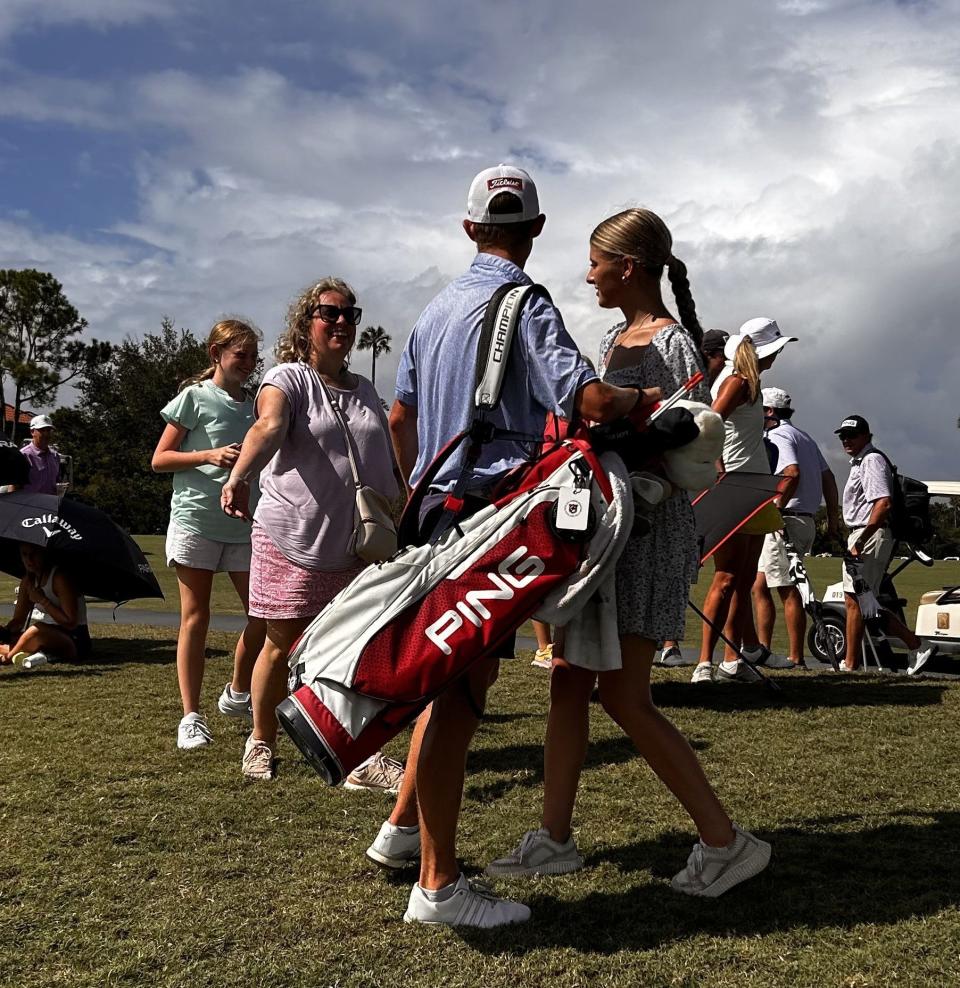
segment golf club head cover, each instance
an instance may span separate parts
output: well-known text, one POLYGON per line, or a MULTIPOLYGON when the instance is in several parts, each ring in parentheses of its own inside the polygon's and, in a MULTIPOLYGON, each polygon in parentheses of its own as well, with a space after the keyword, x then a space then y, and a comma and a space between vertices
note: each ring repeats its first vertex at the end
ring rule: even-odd
POLYGON ((697 402, 681 400, 667 414, 677 411, 683 411, 690 415, 697 430, 696 435, 688 442, 666 450, 663 456, 664 474, 676 486, 689 491, 700 491, 713 486, 717 477, 717 462, 722 452, 725 430, 723 418, 707 405, 697 402))

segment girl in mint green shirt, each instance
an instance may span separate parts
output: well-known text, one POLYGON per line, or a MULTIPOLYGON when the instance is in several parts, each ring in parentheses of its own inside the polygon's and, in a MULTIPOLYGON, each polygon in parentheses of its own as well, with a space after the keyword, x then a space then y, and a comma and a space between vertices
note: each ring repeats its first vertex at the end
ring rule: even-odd
MULTIPOLYGON (((226 516, 220 508, 220 493, 254 417, 253 400, 243 387, 257 366, 260 334, 254 327, 237 319, 218 321, 209 334, 207 342, 211 365, 202 373, 184 383, 178 395, 160 411, 166 425, 150 463, 155 471, 173 473, 173 491, 166 549, 167 562, 176 568, 181 606, 181 620, 177 646, 177 672, 184 714, 178 729, 178 748, 189 749, 209 744, 213 737, 199 709, 214 572, 226 571, 247 611, 249 590, 250 528, 246 523, 226 516)), ((251 672, 265 636, 265 621, 249 617, 235 650, 233 675, 217 702, 221 712, 229 716, 248 716, 251 672)))

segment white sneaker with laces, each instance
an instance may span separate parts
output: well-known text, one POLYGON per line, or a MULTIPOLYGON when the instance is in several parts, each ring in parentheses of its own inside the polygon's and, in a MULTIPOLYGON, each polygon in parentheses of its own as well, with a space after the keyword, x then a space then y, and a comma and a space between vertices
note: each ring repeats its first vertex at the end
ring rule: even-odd
POLYGON ((275 756, 273 746, 264 740, 255 738, 251 732, 245 743, 241 769, 243 777, 256 781, 272 781, 275 775, 275 756))
POLYGON ((218 710, 225 716, 239 718, 252 718, 251 696, 249 692, 245 693, 235 692, 231 683, 227 683, 217 702, 218 710))
POLYGON ((202 715, 196 712, 184 716, 180 722, 178 727, 177 748, 185 750, 189 750, 208 745, 213 741, 212 735, 202 715))
POLYGON ((578 852, 572 834, 565 843, 556 842, 550 837, 548 829, 530 830, 525 834, 520 843, 510 854, 489 863, 484 874, 493 877, 551 875, 567 874, 581 869, 585 862, 578 852))
POLYGON ((350 772, 344 782, 344 789, 357 791, 362 790, 385 792, 397 796, 404 777, 404 763, 386 756, 381 752, 377 752, 350 772))
POLYGON ((366 856, 375 863, 388 869, 399 869, 420 859, 421 852, 419 827, 401 828, 385 821, 373 843, 367 849, 366 856))
POLYGON ((699 663, 695 669, 691 678, 691 683, 697 683, 712 682, 714 678, 713 663, 699 663))
POLYGON ((526 905, 497 897, 489 886, 479 881, 468 881, 462 873, 455 884, 453 894, 442 901, 432 901, 418 884, 413 886, 403 920, 408 923, 415 922, 481 928, 491 928, 516 923, 526 922, 530 916, 530 909, 526 905))
POLYGON ((750 666, 742 660, 738 659, 735 664, 735 669, 730 669, 726 668, 725 663, 721 662, 717 667, 717 680, 720 682, 737 682, 754 683, 759 681, 759 675, 751 670, 750 666))
POLYGON ((741 829, 734 823, 735 838, 731 844, 724 848, 712 848, 699 841, 694 845, 685 867, 671 880, 671 887, 676 891, 689 895, 715 898, 736 885, 760 873, 768 864, 771 852, 770 844, 741 829))
POLYGON ((912 676, 916 675, 938 651, 938 644, 928 642, 925 644, 921 644, 921 647, 908 653, 908 660, 907 675, 912 676))

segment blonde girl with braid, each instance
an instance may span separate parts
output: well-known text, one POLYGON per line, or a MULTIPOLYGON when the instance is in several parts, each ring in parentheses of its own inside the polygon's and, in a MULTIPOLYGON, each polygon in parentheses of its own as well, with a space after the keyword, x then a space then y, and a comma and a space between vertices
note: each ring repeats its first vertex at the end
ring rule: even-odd
MULTIPOLYGON (((225 517, 220 508, 220 491, 240 453, 241 446, 254 420, 254 403, 245 386, 258 365, 260 332, 248 322, 234 317, 217 321, 206 340, 210 366, 182 384, 179 393, 159 412, 166 424, 151 461, 153 471, 173 473, 173 491, 166 543, 166 563, 176 569, 181 609, 177 648, 177 670, 183 713, 178 729, 177 746, 182 749, 205 747, 213 738, 200 707, 213 578, 216 572, 227 572, 246 612, 248 608, 251 537, 249 527, 241 521, 225 517)), ((250 717, 251 674, 267 629, 264 620, 250 616, 235 648, 233 675, 218 700, 218 710, 228 717, 250 717)))
MULTIPOLYGON (((714 897, 765 868, 771 847, 733 824, 709 783, 692 748, 674 725, 654 705, 650 688, 651 670, 659 640, 682 640, 690 584, 696 580, 699 565, 695 520, 687 492, 676 491, 652 510, 650 532, 630 537, 616 568, 616 602, 620 655, 566 654, 555 638, 544 762, 544 802, 540 829, 529 831, 512 852, 488 865, 487 873, 495 877, 569 873, 584 866, 571 832, 573 810, 589 737, 589 701, 596 682, 602 706, 692 818, 700 837, 684 868, 672 880, 674 891, 714 897)), ((602 222, 591 234, 587 283, 594 288, 600 308, 621 310, 623 318, 601 341, 599 369, 605 382, 627 387, 658 388, 667 396, 703 367, 698 347, 703 337, 684 264, 674 254, 671 233, 661 218, 647 209, 629 209, 602 222), (664 271, 672 289, 679 320, 667 308, 660 290, 664 271)), ((707 386, 700 386, 691 397, 709 401, 707 386)))
MULTIPOLYGON (((745 322, 739 332, 728 339, 724 347, 726 364, 711 386, 712 407, 725 419, 725 437, 721 468, 725 472, 749 472, 769 475, 771 471, 764 443, 764 423, 761 395, 761 374, 770 367, 784 346, 795 338, 782 336, 775 321, 761 317, 745 322)), ((703 623, 699 662, 691 677, 693 683, 736 680, 752 682, 757 678, 736 653, 727 645, 722 662, 714 670, 713 657, 720 627, 730 641, 742 644, 753 626, 751 588, 755 578, 765 533, 782 530, 783 522, 775 505, 769 504, 713 553, 714 575, 703 606, 707 621, 703 623)))

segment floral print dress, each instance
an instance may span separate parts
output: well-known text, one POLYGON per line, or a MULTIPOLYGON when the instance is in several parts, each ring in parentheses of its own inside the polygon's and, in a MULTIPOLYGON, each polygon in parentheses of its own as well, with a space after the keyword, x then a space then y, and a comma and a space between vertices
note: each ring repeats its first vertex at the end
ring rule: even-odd
MULTIPOLYGON (((679 491, 656 508, 651 516, 651 530, 641 538, 631 537, 617 565, 616 582, 618 629, 621 636, 631 634, 661 643, 665 640, 682 640, 689 587, 696 581, 699 568, 695 519, 687 492, 679 491)), ((617 386, 646 388, 659 387, 666 398, 697 372, 704 369, 692 337, 678 324, 665 325, 650 340, 637 364, 606 372, 606 362, 626 324, 620 323, 605 334, 600 344, 599 363, 602 379, 617 386)), ((686 398, 710 404, 710 395, 707 386, 701 383, 686 398)))

